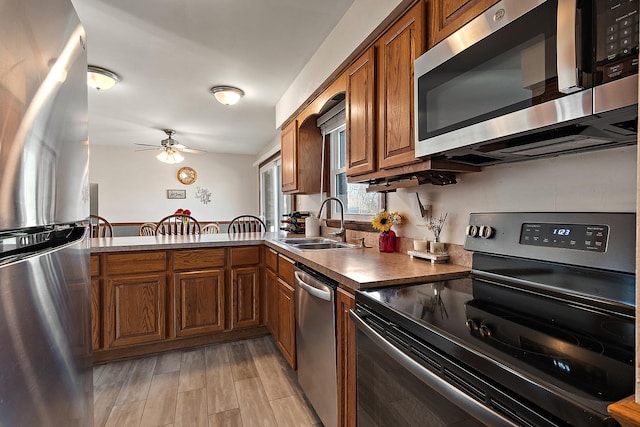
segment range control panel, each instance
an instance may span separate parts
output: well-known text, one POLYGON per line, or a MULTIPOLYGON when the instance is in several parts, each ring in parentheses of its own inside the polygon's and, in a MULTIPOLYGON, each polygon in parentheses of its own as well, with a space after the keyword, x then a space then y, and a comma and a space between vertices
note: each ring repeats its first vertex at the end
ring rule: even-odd
POLYGON ((521 229, 520 240, 520 244, 527 245, 571 249, 588 251, 605 252, 610 228, 606 225, 566 224, 546 223, 524 223, 521 229))

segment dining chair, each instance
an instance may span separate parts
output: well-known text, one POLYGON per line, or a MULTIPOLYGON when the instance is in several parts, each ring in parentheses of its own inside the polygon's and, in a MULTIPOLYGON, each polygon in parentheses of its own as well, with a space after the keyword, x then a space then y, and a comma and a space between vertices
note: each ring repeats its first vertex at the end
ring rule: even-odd
POLYGON ((218 223, 212 223, 206 225, 201 228, 200 234, 218 234, 220 231, 220 227, 218 223))
POLYGON ((188 215, 180 214, 171 214, 159 221, 156 225, 155 235, 184 235, 199 234, 201 229, 199 222, 194 218, 188 215))
POLYGON ((266 231, 266 226, 262 219, 256 216, 252 215, 242 215, 233 219, 229 225, 228 233, 245 232, 257 232, 266 231))
POLYGON ((98 215, 90 214, 91 233, 91 237, 98 238, 113 237, 113 228, 111 224, 104 218, 98 215))
POLYGON ((157 224, 148 222, 149 223, 144 223, 140 226, 139 233, 140 236, 155 236, 156 226, 156 225, 157 224))

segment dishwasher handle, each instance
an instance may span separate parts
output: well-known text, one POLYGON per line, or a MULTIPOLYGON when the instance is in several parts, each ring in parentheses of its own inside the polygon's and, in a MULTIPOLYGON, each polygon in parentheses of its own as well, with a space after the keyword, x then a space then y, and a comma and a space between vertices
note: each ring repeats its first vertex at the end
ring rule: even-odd
POLYGON ((311 295, 322 300, 331 302, 332 298, 332 289, 328 286, 321 283, 317 282, 312 285, 305 282, 298 271, 294 271, 294 275, 297 283, 300 287, 311 295))

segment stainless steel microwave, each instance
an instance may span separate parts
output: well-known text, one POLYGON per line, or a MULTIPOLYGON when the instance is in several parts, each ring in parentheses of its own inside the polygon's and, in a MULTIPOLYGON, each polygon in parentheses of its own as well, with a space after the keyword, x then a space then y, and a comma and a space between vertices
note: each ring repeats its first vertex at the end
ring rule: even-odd
POLYGON ((502 0, 415 60, 415 96, 416 156, 444 157, 453 161, 481 166, 636 143, 637 134, 638 72, 638 0, 502 0))

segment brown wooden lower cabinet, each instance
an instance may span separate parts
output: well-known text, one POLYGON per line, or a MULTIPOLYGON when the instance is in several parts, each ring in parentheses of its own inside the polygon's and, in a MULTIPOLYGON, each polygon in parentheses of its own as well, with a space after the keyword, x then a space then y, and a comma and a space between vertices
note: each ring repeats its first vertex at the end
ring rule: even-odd
POLYGON ((265 281, 266 297, 265 306, 266 314, 265 319, 266 325, 272 335, 277 336, 278 322, 278 292, 279 284, 277 275, 271 269, 266 269, 265 274, 265 281))
POLYGON ((289 364, 294 369, 296 369, 295 317, 294 294, 294 288, 281 279, 278 279, 278 328, 277 343, 278 347, 289 364))
POLYGON ((356 367, 357 363, 356 356, 356 327, 349 315, 349 310, 355 309, 355 301, 354 296, 339 287, 336 293, 336 301, 337 307, 336 311, 337 345, 338 399, 338 416, 339 420, 338 425, 346 427, 355 427, 357 424, 356 411, 356 367))
POLYGON ((225 290, 225 269, 212 269, 210 270, 174 273, 175 320, 176 336, 189 336, 215 332, 224 330, 225 326, 224 320, 225 290))
POLYGON ((166 278, 165 273, 152 273, 154 274, 130 275, 125 275, 107 279, 106 284, 106 309, 108 316, 106 316, 106 347, 109 348, 160 341, 166 338, 165 315, 166 278))
POLYGON ((243 267, 232 269, 232 309, 231 317, 232 329, 256 326, 260 324, 260 311, 259 309, 260 303, 259 287, 260 267, 243 267))
POLYGON ((92 340, 95 363, 220 342, 227 342, 259 336, 269 333, 261 317, 262 245, 185 249, 161 251, 139 251, 92 254, 92 340))

